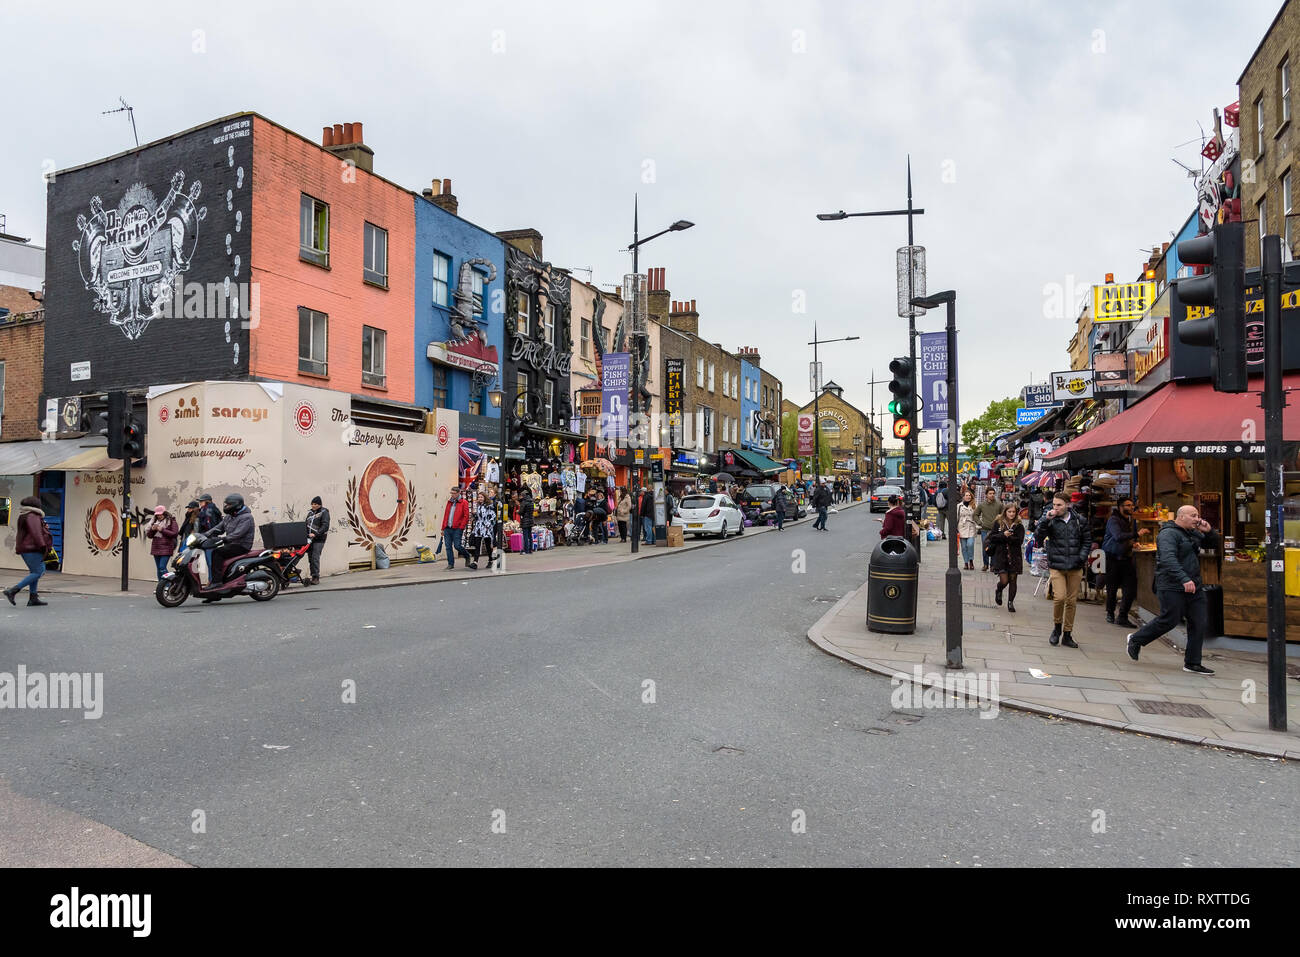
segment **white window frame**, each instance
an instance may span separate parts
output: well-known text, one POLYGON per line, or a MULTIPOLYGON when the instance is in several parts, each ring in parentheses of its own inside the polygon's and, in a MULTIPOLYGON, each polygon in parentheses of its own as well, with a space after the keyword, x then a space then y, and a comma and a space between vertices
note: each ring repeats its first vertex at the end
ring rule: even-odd
POLYGON ((1263 93, 1255 101, 1255 106, 1257 117, 1257 157, 1262 156, 1264 151, 1265 136, 1264 115, 1263 107, 1264 99, 1263 93))
POLYGON ((555 345, 556 306, 553 304, 548 304, 544 316, 544 341, 548 344, 555 345))
POLYGON ((555 380, 547 378, 543 384, 544 414, 544 424, 549 427, 553 424, 554 410, 555 380))
POLYGON ((300 306, 299 311, 299 323, 298 368, 299 372, 306 372, 315 375, 328 376, 328 314, 300 306), (308 322, 308 356, 302 355, 302 323, 305 318, 308 322), (322 330, 320 356, 317 360, 316 338, 316 317, 320 317, 322 330))
POLYGON ((697 388, 703 388, 705 383, 705 361, 703 357, 697 357, 696 372, 696 384, 697 388))
POLYGON ((362 362, 362 381, 363 385, 379 388, 386 388, 386 330, 371 326, 363 325, 362 362), (366 339, 370 339, 370 364, 368 369, 365 363, 366 339))
POLYGON ((592 320, 584 318, 581 321, 580 344, 580 354, 583 359, 590 358, 591 352, 591 340, 592 320))
POLYGON ((1279 66, 1279 82, 1281 113, 1281 124, 1286 123, 1290 118, 1290 72, 1288 55, 1279 66))
POLYGON ((722 375, 722 390, 724 395, 729 395, 730 386, 729 383, 729 372, 724 369, 722 375))
POLYGON ((1267 212, 1266 197, 1260 199, 1257 205, 1257 212, 1259 227, 1258 231, 1259 251, 1259 260, 1262 266, 1263 258, 1263 242, 1266 232, 1267 212))
POLYGON ((473 299, 472 314, 475 319, 483 319, 483 305, 485 282, 485 276, 476 268, 472 268, 471 273, 472 293, 473 299))
POLYGON ((708 366, 707 387, 710 394, 715 392, 715 363, 709 363, 708 366))
POLYGON ((300 199, 300 258, 318 265, 329 267, 329 204, 303 192, 300 199), (323 229, 318 229, 322 219, 318 215, 318 210, 323 211, 323 229))
POLYGON ((435 305, 450 309, 450 289, 451 257, 435 251, 433 257, 432 303, 435 305))
POLYGON ((518 291, 516 299, 516 335, 528 338, 531 334, 531 297, 527 291, 518 291))
POLYGON ((387 288, 388 282, 388 231, 366 220, 363 224, 363 277, 365 281, 387 288))
POLYGON ((516 378, 516 388, 519 394, 516 400, 516 416, 521 418, 526 414, 527 404, 527 400, 526 393, 529 387, 529 382, 528 373, 521 371, 517 371, 516 378))

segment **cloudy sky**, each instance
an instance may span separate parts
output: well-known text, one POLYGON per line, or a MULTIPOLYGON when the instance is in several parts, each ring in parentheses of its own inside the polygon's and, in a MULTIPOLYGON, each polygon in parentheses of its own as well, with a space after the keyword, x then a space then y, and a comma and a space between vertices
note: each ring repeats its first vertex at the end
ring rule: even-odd
MULTIPOLYGON (((134 107, 141 143, 241 110, 255 110, 314 139, 326 124, 362 120, 378 173, 417 191, 435 177, 452 177, 462 215, 492 230, 533 226, 545 235, 545 258, 612 284, 629 270, 633 195, 639 193, 643 236, 683 217, 698 225, 642 248, 641 267, 664 266, 673 298, 697 299, 703 335, 731 349, 755 345, 794 401, 807 400, 813 321, 823 337, 863 337, 822 351, 826 371, 864 411, 871 404, 868 382, 906 349, 906 321, 896 318, 895 249, 907 241, 903 218, 817 222, 817 211, 893 209, 905 204, 906 159, 912 157, 917 243, 928 248, 929 290, 957 289, 962 410, 967 416, 1068 364, 1065 351, 1074 323, 1052 305, 1112 273, 1132 279, 1151 245, 1168 240, 1195 206, 1192 183, 1170 158, 1199 167, 1200 127, 1237 96, 1235 82, 1277 10, 1279 1, 1098 3, 660 2, 317 2, 307 5, 228 0, 188 13, 169 3, 107 4, 68 0, 62 4, 0 4, 0 36, 5 37, 7 147, 0 154, 0 207, 11 233, 41 238, 45 228, 43 170, 77 165, 132 146, 126 115, 100 115, 123 97, 134 107)), ((942 313, 931 313, 920 328, 941 329, 942 313)))

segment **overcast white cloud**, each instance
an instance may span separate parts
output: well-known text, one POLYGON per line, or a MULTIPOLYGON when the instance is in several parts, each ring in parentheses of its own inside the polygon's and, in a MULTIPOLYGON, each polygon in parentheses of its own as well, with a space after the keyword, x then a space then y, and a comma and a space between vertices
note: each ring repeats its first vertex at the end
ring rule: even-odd
POLYGON ((905 203, 905 157, 912 157, 918 242, 927 247, 931 290, 958 289, 963 411, 969 416, 1065 363, 1073 320, 1044 317, 1044 286, 1135 275, 1146 247, 1169 239, 1195 205, 1192 186, 1170 158, 1198 165, 1198 125, 1236 98, 1235 81, 1277 10, 1276 0, 1217 3, 580 3, 220 3, 186 11, 172 4, 107 5, 76 0, 55 6, 7 3, 0 10, 6 60, 6 149, 0 152, 0 205, 12 233, 44 236, 43 164, 70 167, 132 146, 124 115, 101 116, 121 95, 134 106, 142 143, 238 110, 253 109, 312 138, 332 123, 362 120, 378 173, 416 190, 435 177, 452 177, 464 216, 492 230, 532 226, 544 233, 546 258, 563 266, 593 268, 597 282, 616 282, 628 268, 633 192, 640 193, 643 232, 686 217, 698 226, 643 248, 641 265, 665 265, 673 297, 697 299, 703 334, 729 348, 756 345, 793 400, 805 400, 813 320, 826 336, 861 335, 863 341, 827 348, 822 361, 851 401, 867 409, 869 374, 906 349, 906 322, 895 317, 894 250, 907 240, 902 218, 819 223, 816 211, 897 208, 905 203), (792 313, 793 291, 807 292, 807 314, 792 313))

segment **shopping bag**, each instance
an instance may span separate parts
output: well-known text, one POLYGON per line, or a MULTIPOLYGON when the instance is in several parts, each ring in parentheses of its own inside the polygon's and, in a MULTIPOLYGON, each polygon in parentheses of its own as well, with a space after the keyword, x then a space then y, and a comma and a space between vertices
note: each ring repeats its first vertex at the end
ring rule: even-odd
POLYGON ((59 565, 60 561, 59 555, 54 547, 50 546, 47 551, 44 558, 44 564, 47 569, 57 569, 59 565))
POLYGON ((434 561, 435 557, 435 553, 429 546, 421 544, 416 546, 417 563, 430 563, 434 561))

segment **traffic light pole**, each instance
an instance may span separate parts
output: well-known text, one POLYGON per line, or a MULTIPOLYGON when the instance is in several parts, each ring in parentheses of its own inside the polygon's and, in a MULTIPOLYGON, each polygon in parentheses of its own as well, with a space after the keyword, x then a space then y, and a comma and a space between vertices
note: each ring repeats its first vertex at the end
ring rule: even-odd
POLYGON ((129 452, 124 450, 123 461, 122 540, 121 579, 121 592, 127 592, 129 585, 130 519, 131 456, 129 452))
POLYGON ((1265 236, 1262 253, 1262 265, 1264 308, 1264 349, 1265 381, 1261 404, 1264 410, 1266 474, 1266 583, 1269 727, 1275 731, 1287 731, 1286 650, 1286 626, 1284 582, 1283 513, 1284 486, 1283 439, 1283 411, 1285 400, 1282 384, 1282 354, 1281 295, 1283 271, 1279 236, 1265 236))

